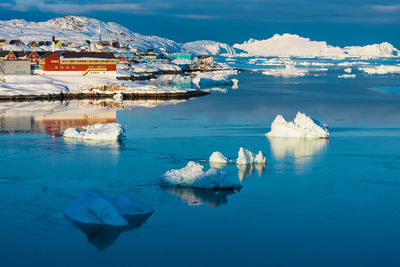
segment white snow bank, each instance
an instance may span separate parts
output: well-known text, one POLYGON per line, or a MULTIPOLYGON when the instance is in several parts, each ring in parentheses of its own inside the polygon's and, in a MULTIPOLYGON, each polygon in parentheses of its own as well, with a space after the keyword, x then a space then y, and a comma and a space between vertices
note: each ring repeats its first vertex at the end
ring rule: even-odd
POLYGON ((72 221, 87 224, 105 225, 114 226, 126 226, 129 222, 123 217, 131 216, 151 214, 153 210, 139 201, 126 195, 120 195, 111 199, 102 192, 98 190, 93 190, 83 194, 76 200, 69 205, 64 211, 65 216, 72 221))
POLYGON ((174 186, 191 187, 195 188, 208 189, 229 189, 240 188, 242 187, 239 181, 235 181, 231 179, 229 179, 226 172, 222 170, 214 168, 210 168, 207 172, 203 172, 204 166, 201 165, 190 160, 187 165, 187 166, 181 169, 175 169, 167 171, 163 176, 163 183, 167 185, 174 186))
POLYGON ((102 140, 118 140, 124 137, 123 135, 124 131, 123 127, 118 123, 96 123, 96 124, 85 126, 81 129, 73 128, 69 128, 65 130, 63 136, 69 138, 85 139, 102 140))
POLYGON ((351 78, 355 78, 357 76, 354 74, 345 74, 337 76, 339 78, 347 79, 351 78))
POLYGON ((240 147, 238 154, 238 159, 237 157, 236 163, 239 165, 251 164, 254 163, 254 154, 250 151, 242 147, 240 147))
POLYGON ((396 73, 400 73, 400 66, 386 65, 379 65, 381 66, 367 67, 363 68, 359 68, 359 70, 364 72, 368 74, 381 74, 396 73))
POLYGON ((262 72, 265 75, 279 77, 300 77, 305 76, 308 72, 308 70, 306 69, 302 69, 296 68, 292 65, 286 65, 285 68, 283 68, 269 69, 262 72))
POLYGON ((326 125, 322 125, 322 124, 303 113, 298 112, 293 122, 287 122, 282 115, 277 115, 275 119, 271 125, 271 131, 265 135, 269 137, 293 137, 316 138, 327 138, 329 135, 329 133, 326 125))
POLYGON ((232 47, 243 50, 250 56, 281 57, 298 57, 313 58, 318 57, 329 58, 364 57, 374 58, 379 57, 390 57, 397 56, 398 50, 388 43, 374 44, 361 47, 359 46, 348 46, 344 48, 336 47, 329 45, 324 41, 312 41, 308 38, 304 38, 297 35, 286 33, 282 35, 276 34, 271 38, 264 40, 259 40, 251 39, 241 44, 236 44, 232 47))
POLYGON ((221 163, 228 163, 228 158, 224 156, 221 152, 217 151, 213 152, 209 159, 210 162, 221 163))

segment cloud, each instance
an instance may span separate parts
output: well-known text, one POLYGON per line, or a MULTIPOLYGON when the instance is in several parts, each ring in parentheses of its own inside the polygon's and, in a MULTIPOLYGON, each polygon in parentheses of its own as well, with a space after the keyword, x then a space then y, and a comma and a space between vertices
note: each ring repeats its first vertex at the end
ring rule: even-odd
POLYGON ((38 9, 43 12, 49 12, 59 14, 64 14, 68 13, 73 14, 82 14, 90 12, 101 11, 113 11, 138 13, 143 12, 149 12, 150 10, 144 7, 140 4, 128 3, 114 3, 110 4, 104 3, 93 4, 55 3, 40 1, 23 1, 19 0, 14 3, 0 3, 0 7, 7 8, 16 11, 24 12, 34 8, 38 9))

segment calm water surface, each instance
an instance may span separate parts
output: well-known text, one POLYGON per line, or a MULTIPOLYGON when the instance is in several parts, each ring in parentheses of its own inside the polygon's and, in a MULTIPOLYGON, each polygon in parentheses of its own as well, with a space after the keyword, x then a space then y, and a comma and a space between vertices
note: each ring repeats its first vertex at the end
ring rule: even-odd
POLYGON ((22 104, 0 103, 1 130, 0 141, 1 172, 0 177, 0 266, 399 266, 400 232, 400 95, 389 90, 379 90, 375 88, 399 88, 399 76, 362 77, 348 80, 336 79, 337 73, 328 71, 324 75, 282 79, 264 76, 258 72, 246 71, 238 75, 239 89, 228 88, 227 93, 215 92, 208 96, 181 102, 141 102, 120 104, 83 102, 22 104), (81 194, 96 187, 111 196, 122 193, 134 196, 156 209, 154 214, 141 225, 119 232, 106 230, 89 238, 62 215, 64 208, 81 194), (241 145, 255 152, 261 150, 268 156, 265 169, 238 169, 233 163, 225 167, 228 175, 242 179, 243 189, 236 193, 160 187, 159 182, 163 173, 169 169, 184 167, 189 160, 201 162, 208 168, 208 157, 216 149, 234 160, 241 145), (329 140, 269 140, 264 136, 275 116, 281 114, 291 121, 299 110, 311 115, 330 126, 331 136, 329 140), (120 143, 76 142, 56 136, 67 127, 114 120, 125 126, 127 139, 120 143))

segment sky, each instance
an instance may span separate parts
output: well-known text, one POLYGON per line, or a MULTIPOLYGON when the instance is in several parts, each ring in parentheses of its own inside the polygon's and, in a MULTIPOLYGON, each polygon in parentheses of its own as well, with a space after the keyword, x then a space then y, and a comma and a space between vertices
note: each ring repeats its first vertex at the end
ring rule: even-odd
POLYGON ((388 41, 400 49, 400 1, 386 0, 375 1, 367 0, 251 0, 140 0, 136 1, 120 0, 113 1, 97 0, 72 0, 68 1, 40 0, 0 0, 0 20, 7 20, 17 18, 32 21, 41 21, 56 17, 68 15, 86 16, 119 23, 133 31, 148 35, 156 35, 180 42, 187 42, 197 40, 215 40, 230 44, 241 43, 249 38, 266 39, 277 33, 292 33, 320 41, 325 41, 334 46, 363 45, 388 41))

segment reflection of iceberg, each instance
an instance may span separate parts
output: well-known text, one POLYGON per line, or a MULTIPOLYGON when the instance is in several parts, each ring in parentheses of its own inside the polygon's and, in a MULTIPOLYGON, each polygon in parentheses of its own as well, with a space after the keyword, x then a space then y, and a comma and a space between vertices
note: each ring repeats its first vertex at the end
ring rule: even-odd
POLYGON ((65 138, 63 142, 69 145, 78 145, 80 144, 88 146, 98 146, 111 148, 115 148, 120 149, 118 148, 123 148, 124 144, 122 140, 99 140, 81 139, 69 138, 65 138))
POLYGON ((182 201, 186 202, 190 206, 196 206, 206 204, 211 207, 215 207, 219 206, 223 204, 227 204, 227 197, 238 191, 234 190, 215 190, 199 189, 183 187, 163 187, 168 193, 176 195, 180 197, 182 201))
POLYGON ((227 164, 228 163, 218 162, 211 162, 210 160, 209 164, 210 162, 210 167, 212 168, 223 169, 227 164))
POLYGON ((261 176, 263 172, 266 167, 266 164, 264 163, 258 163, 254 165, 254 166, 257 171, 259 176, 261 176))
POLYGON ((275 157, 279 159, 289 156, 293 156, 297 164, 303 164, 308 162, 312 157, 314 155, 321 152, 325 148, 328 143, 328 139, 320 139, 298 138, 268 138, 270 142, 272 152, 275 157))
POLYGON ((72 223, 82 232, 86 234, 88 241, 94 245, 100 250, 101 250, 111 245, 119 236, 123 232, 129 231, 134 229, 138 229, 140 226, 144 224, 151 215, 151 214, 145 215, 139 215, 127 217, 126 218, 129 224, 123 227, 113 226, 106 226, 85 224, 77 222, 72 223))
POLYGON ((253 173, 254 169, 254 168, 253 164, 240 164, 242 165, 237 165, 238 169, 238 176, 240 181, 242 181, 253 173))

